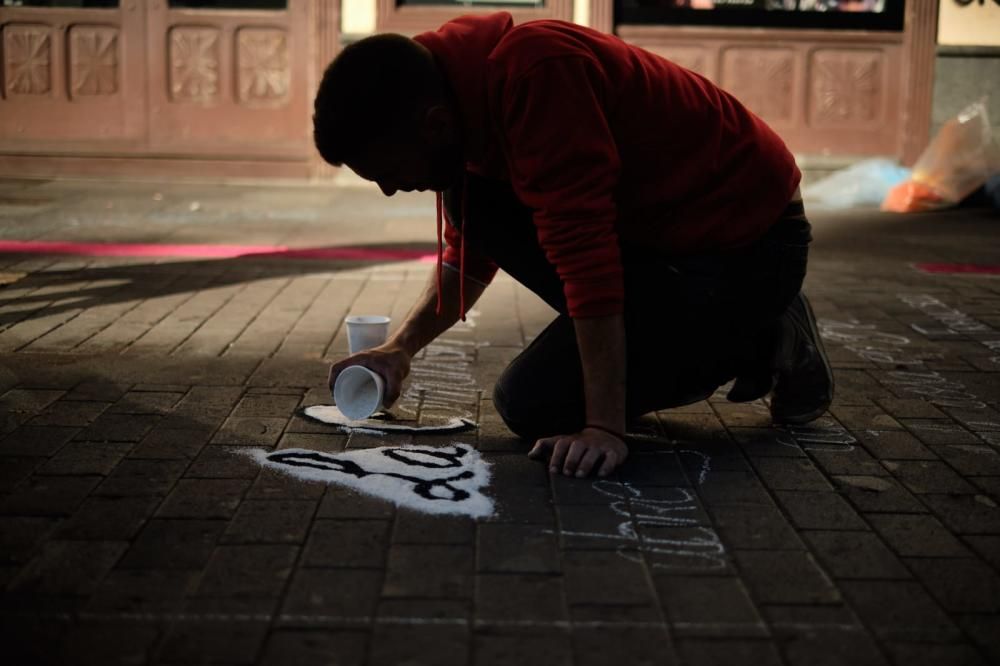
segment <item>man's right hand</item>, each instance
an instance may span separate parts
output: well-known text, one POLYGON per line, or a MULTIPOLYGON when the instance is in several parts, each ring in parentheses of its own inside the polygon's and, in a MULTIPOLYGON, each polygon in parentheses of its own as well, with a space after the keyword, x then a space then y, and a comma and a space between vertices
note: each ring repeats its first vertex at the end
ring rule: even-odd
POLYGON ((402 348, 391 344, 387 344, 360 352, 333 364, 330 369, 328 383, 332 395, 337 376, 347 367, 354 365, 361 365, 381 375, 385 381, 385 392, 383 404, 387 408, 394 404, 401 394, 403 382, 410 371, 411 359, 410 355, 402 348))

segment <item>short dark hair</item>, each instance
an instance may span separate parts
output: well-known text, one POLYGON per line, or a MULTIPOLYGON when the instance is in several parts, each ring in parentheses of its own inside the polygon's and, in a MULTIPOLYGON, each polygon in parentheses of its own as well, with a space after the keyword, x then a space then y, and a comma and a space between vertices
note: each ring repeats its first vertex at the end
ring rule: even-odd
POLYGON ((315 145, 325 161, 338 166, 358 155, 374 137, 387 131, 407 131, 418 111, 443 98, 444 80, 429 51, 411 39, 398 34, 383 34, 365 38, 344 48, 326 69, 314 100, 313 131, 315 145))

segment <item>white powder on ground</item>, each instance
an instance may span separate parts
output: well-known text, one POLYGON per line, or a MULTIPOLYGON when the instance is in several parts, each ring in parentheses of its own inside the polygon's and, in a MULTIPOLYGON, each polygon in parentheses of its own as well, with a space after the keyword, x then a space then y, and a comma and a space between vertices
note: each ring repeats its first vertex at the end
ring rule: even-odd
POLYGON ((406 420, 396 421, 373 418, 358 420, 352 420, 342 414, 335 405, 313 405, 303 409, 302 413, 307 417, 320 422, 336 426, 346 431, 357 431, 369 434, 382 434, 392 432, 419 434, 441 434, 460 431, 476 427, 476 423, 468 419, 459 417, 452 417, 438 423, 418 425, 416 421, 406 420))
POLYGON ((329 453, 304 449, 284 449, 270 452, 262 449, 238 449, 242 453, 256 459, 262 466, 305 480, 336 484, 349 487, 362 493, 387 500, 396 505, 431 514, 456 514, 479 518, 491 517, 495 511, 493 501, 481 492, 491 479, 490 464, 481 458, 479 452, 467 444, 454 442, 448 447, 434 447, 414 445, 382 447, 335 453, 329 453))

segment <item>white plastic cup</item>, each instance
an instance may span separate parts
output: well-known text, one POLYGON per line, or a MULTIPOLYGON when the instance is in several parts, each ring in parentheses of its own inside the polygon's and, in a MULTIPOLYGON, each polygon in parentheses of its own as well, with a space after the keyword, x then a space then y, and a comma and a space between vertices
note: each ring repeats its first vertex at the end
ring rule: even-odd
POLYGON ((368 418, 383 407, 385 384, 384 379, 377 373, 363 366, 354 365, 346 368, 339 374, 335 382, 333 394, 334 400, 341 413, 350 420, 362 420, 368 418))
POLYGON ((346 321, 348 335, 349 351, 352 355, 361 351, 376 347, 386 342, 390 318, 385 316, 365 315, 347 316, 346 321))

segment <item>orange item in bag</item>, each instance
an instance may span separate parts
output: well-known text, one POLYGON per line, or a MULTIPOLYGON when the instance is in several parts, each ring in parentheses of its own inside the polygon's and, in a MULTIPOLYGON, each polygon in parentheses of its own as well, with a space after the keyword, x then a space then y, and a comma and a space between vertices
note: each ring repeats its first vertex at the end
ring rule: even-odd
POLYGON ((890 189, 881 206, 881 210, 886 211, 903 213, 908 212, 918 212, 938 209, 952 205, 940 196, 929 186, 919 182, 910 180, 899 184, 890 189))

